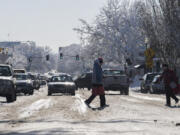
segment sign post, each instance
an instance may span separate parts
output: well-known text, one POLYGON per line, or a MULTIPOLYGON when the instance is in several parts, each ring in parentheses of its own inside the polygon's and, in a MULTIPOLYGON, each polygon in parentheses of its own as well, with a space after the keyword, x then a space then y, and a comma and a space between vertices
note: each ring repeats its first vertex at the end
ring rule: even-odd
POLYGON ((152 70, 153 66, 153 58, 155 55, 155 53, 153 49, 152 48, 148 48, 148 50, 147 48, 145 52, 146 60, 146 68, 149 70, 147 71, 152 70))

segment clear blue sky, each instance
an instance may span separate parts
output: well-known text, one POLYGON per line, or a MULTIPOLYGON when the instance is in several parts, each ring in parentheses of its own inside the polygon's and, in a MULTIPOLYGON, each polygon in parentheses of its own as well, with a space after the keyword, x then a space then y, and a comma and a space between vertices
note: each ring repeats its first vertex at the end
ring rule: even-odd
POLYGON ((79 18, 84 19, 88 21, 88 22, 92 22, 95 18, 95 17, 106 2, 106 0, 0 0, 0 41, 10 40, 31 41, 35 41, 39 45, 43 46, 47 45, 52 47, 54 51, 60 46, 66 46, 72 43, 79 43, 79 39, 77 33, 71 29, 80 26, 79 18), (9 32, 9 38, 7 37, 9 32))

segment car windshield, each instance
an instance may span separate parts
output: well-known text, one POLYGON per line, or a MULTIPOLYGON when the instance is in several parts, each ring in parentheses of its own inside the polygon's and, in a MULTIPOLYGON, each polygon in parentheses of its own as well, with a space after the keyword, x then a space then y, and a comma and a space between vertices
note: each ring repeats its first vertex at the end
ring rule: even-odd
POLYGON ((14 70, 14 73, 25 73, 25 70, 19 70, 21 69, 17 70, 14 70))
POLYGON ((14 75, 14 77, 18 80, 27 80, 28 79, 27 75, 14 75))
POLYGON ((126 73, 124 71, 120 70, 105 70, 104 73, 106 75, 124 75, 126 73))
POLYGON ((158 75, 159 76, 155 76, 152 82, 157 82, 157 81, 160 76, 158 75))
POLYGON ((29 74, 28 77, 29 78, 32 80, 35 80, 36 79, 35 75, 29 74))
POLYGON ((154 77, 158 74, 151 74, 147 75, 147 76, 146 80, 151 81, 153 81, 154 77))
POLYGON ((7 66, 0 66, 0 76, 11 76, 12 75, 9 67, 7 66))
POLYGON ((52 82, 72 82, 72 78, 70 76, 64 75, 60 75, 62 76, 56 76, 52 77, 52 82))

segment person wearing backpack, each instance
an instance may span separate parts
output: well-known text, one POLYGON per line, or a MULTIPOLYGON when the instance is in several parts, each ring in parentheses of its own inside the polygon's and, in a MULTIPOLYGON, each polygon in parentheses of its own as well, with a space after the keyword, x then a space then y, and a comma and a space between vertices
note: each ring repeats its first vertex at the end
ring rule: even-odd
POLYGON ((161 81, 163 79, 164 84, 165 88, 166 96, 166 106, 170 107, 171 105, 171 98, 173 98, 174 99, 176 104, 180 101, 179 100, 175 95, 173 91, 174 88, 178 87, 178 79, 175 74, 174 71, 170 70, 167 64, 163 64, 163 72, 158 81, 161 81))

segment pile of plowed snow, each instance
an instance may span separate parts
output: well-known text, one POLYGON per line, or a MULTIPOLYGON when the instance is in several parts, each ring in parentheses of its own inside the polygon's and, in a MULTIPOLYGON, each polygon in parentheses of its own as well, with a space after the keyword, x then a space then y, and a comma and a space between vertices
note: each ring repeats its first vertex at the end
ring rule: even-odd
POLYGON ((84 99, 78 94, 76 94, 75 99, 76 97, 74 104, 72 105, 72 109, 73 111, 77 111, 80 113, 78 114, 84 115, 85 115, 85 114, 87 111, 87 107, 85 103, 84 104, 84 99))
POLYGON ((24 118, 29 117, 35 113, 39 111, 39 110, 45 108, 43 109, 47 109, 54 104, 52 100, 50 99, 41 99, 37 101, 31 104, 31 105, 20 110, 20 114, 19 118, 24 118))

